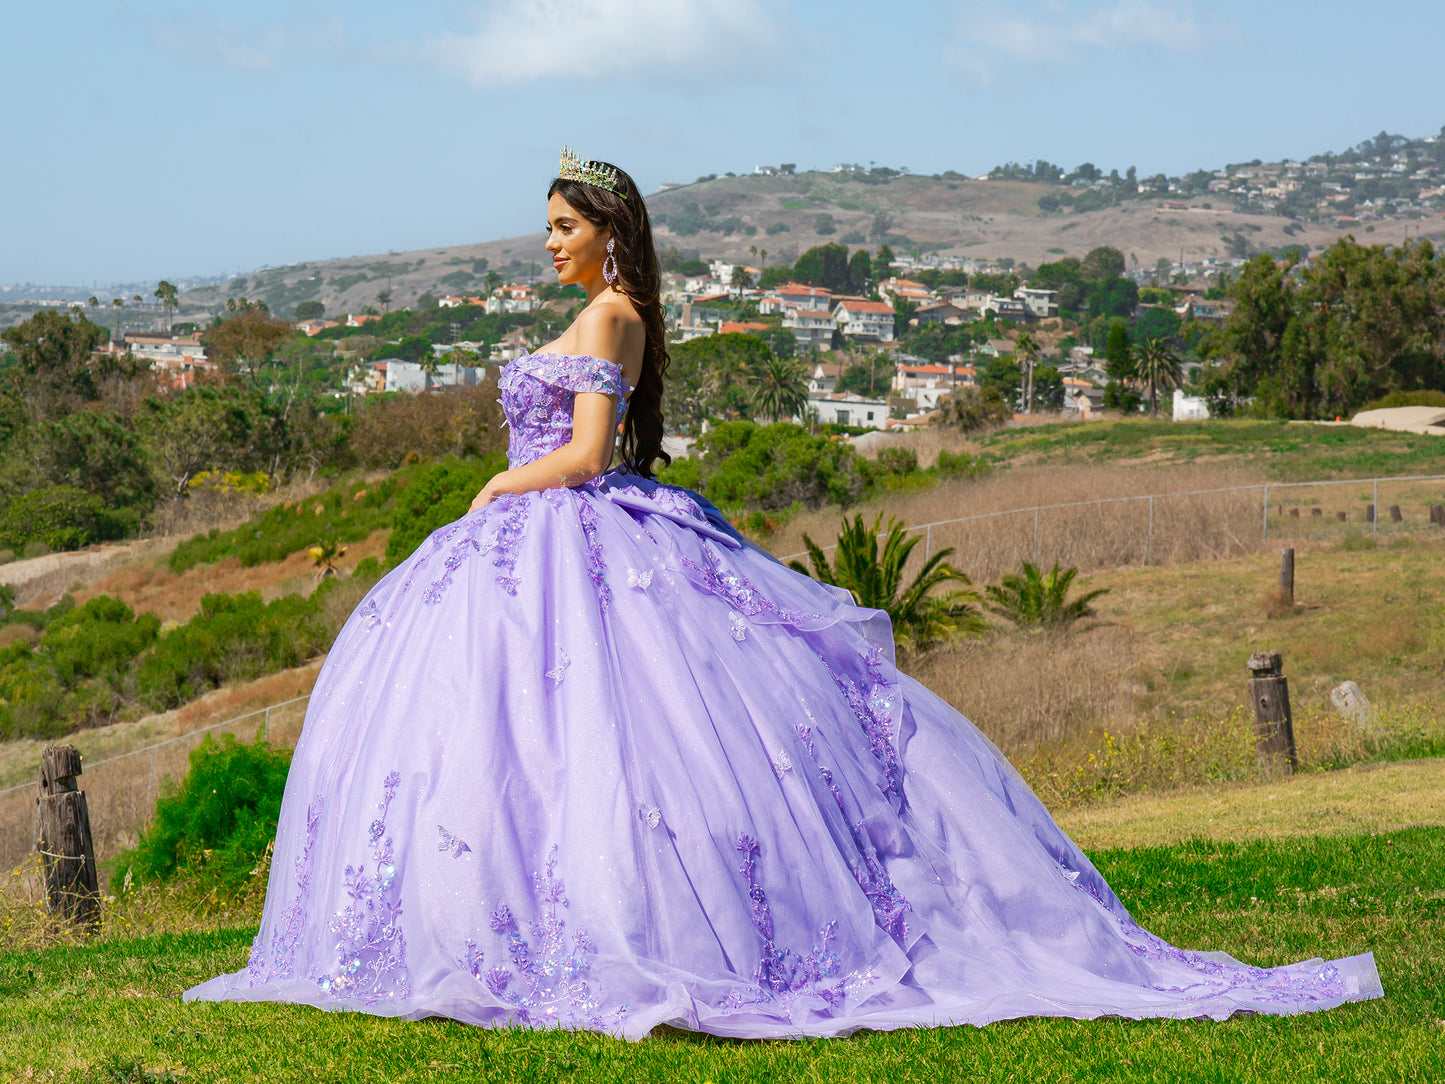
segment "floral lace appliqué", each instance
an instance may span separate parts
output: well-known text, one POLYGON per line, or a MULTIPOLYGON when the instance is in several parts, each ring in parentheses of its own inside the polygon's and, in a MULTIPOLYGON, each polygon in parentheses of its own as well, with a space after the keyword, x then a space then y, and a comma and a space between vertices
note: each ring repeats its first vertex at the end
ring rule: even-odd
POLYGON ((495 581, 509 594, 515 596, 521 583, 515 576, 515 567, 528 513, 528 503, 525 496, 517 494, 505 494, 496 498, 495 502, 504 517, 496 532, 495 543, 497 554, 492 563, 499 571, 495 581))
POLYGON ((625 397, 629 389, 622 377, 620 368, 613 362, 588 356, 545 353, 526 355, 504 367, 498 382, 502 395, 501 402, 509 428, 509 465, 515 467, 531 462, 565 445, 571 439, 575 395, 579 393, 600 393, 617 396, 617 420, 621 420, 626 408, 625 397))
POLYGON ((401 778, 395 770, 385 777, 379 816, 370 824, 369 839, 372 847, 373 873, 368 877, 364 865, 345 867, 345 884, 352 903, 336 914, 328 926, 336 936, 341 958, 337 970, 317 980, 323 995, 336 1000, 356 999, 367 1005, 410 996, 410 982, 405 960, 405 941, 401 925, 400 877, 393 853, 393 840, 387 833, 386 819, 401 778))
POLYGON ((877 981, 871 969, 840 977, 841 959, 831 947, 836 938, 838 922, 830 921, 818 931, 818 941, 803 955, 775 943, 773 919, 767 897, 756 877, 756 866, 761 849, 754 838, 745 834, 739 837, 734 847, 742 857, 738 869, 746 880, 751 905, 752 923, 762 939, 761 959, 754 973, 759 993, 754 996, 730 995, 724 1003, 735 1008, 764 1001, 790 1004, 801 995, 820 997, 828 1006, 836 1008, 852 993, 877 981))
POLYGON ((612 592, 606 578, 606 567, 600 538, 598 513, 591 501, 584 499, 578 503, 578 513, 584 534, 586 557, 589 575, 601 607, 605 611, 609 609, 612 601, 612 592))
POLYGON ((273 928, 268 954, 259 933, 254 941, 248 967, 249 984, 254 986, 278 979, 292 978, 295 973, 295 955, 303 934, 312 878, 313 850, 325 797, 318 794, 308 806, 306 814, 306 834, 302 852, 293 860, 293 876, 296 894, 279 916, 273 928))
POLYGON ((528 925, 531 941, 524 938, 510 908, 503 904, 490 914, 490 929, 504 939, 511 966, 499 965, 485 971, 485 954, 472 940, 467 942, 466 956, 460 961, 491 994, 512 1007, 515 1021, 530 1026, 558 1026, 596 1030, 615 1030, 628 1012, 625 1004, 605 1015, 602 1010, 603 990, 594 990, 589 980, 595 946, 583 929, 575 930, 569 942, 561 909, 569 906, 563 881, 556 876, 557 846, 552 847, 543 874, 533 873, 534 891, 540 915, 528 925))

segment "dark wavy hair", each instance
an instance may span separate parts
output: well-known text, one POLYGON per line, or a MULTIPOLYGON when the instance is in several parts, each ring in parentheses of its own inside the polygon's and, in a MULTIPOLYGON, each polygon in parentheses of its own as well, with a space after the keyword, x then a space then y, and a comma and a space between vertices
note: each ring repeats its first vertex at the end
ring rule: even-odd
POLYGON ((654 460, 669 464, 672 458, 661 448, 664 431, 662 407, 664 376, 669 364, 662 305, 660 301, 660 272, 648 212, 635 182, 627 173, 608 163, 594 162, 596 166, 617 169, 618 193, 597 186, 558 177, 550 185, 547 196, 559 195, 598 230, 611 226, 619 278, 611 285, 629 298, 644 322, 646 337, 641 375, 629 399, 623 425, 621 456, 624 467, 650 479, 654 460))

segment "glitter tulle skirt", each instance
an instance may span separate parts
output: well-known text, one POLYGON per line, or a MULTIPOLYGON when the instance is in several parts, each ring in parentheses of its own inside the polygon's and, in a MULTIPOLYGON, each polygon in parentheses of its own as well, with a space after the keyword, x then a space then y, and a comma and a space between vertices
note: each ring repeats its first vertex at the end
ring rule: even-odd
POLYGON ((640 1039, 660 1024, 730 1036, 778 1037, 990 1021, 1027 1015, 1224 1018, 1236 1012, 1295 1013, 1382 995, 1371 955, 1258 969, 1220 953, 1178 949, 1140 928, 1083 853, 1063 833, 1001 753, 965 717, 895 668, 888 620, 741 542, 712 507, 689 493, 612 473, 595 485, 506 497, 438 531, 373 589, 342 630, 320 674, 287 782, 262 923, 246 967, 188 990, 186 999, 283 1001, 406 1017, 441 1015, 480 1025, 567 1026, 640 1039))

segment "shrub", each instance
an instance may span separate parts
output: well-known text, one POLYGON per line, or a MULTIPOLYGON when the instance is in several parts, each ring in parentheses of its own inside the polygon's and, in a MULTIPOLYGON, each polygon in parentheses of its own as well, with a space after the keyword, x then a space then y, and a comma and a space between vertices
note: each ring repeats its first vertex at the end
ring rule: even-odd
POLYGON ((1067 598, 1070 587, 1078 572, 1077 568, 1068 568, 1061 571, 1057 561, 1049 573, 1045 574, 1032 563, 1024 561, 1021 573, 1003 575, 999 585, 985 587, 989 610, 1020 627, 1044 630, 1065 628, 1094 613, 1089 603, 1108 591, 1107 587, 1088 592, 1071 600, 1067 598))
POLYGON ((811 509, 832 503, 846 508, 863 498, 867 485, 864 463, 849 443, 810 433, 805 427, 786 422, 763 426, 745 420, 719 424, 699 440, 700 455, 692 457, 694 467, 668 468, 659 474, 664 482, 694 487, 719 506, 737 510, 750 507, 772 512, 800 504, 811 509))
POLYGON ((11 501, 0 516, 0 545, 19 551, 32 541, 42 542, 52 550, 76 549, 94 542, 122 537, 126 526, 101 498, 72 485, 55 485, 32 490, 11 501))
POLYGON ((966 433, 985 431, 999 427, 1011 419, 1012 412, 1000 393, 992 388, 965 387, 940 398, 934 424, 954 428, 966 433))
POLYGON ((200 615, 161 636, 150 653, 142 659, 137 675, 137 697, 156 711, 170 709, 230 680, 248 680, 266 673, 294 666, 329 647, 329 636, 319 613, 323 596, 334 580, 327 580, 308 598, 289 594, 266 605, 257 591, 236 595, 212 594, 202 598, 200 615))
POLYGON ((962 452, 956 453, 941 449, 935 463, 935 470, 939 475, 950 478, 967 477, 974 477, 987 473, 990 468, 989 463, 981 457, 962 452))
POLYGON ((200 871, 233 892, 243 883, 274 838, 290 759, 289 752, 273 749, 263 741, 243 745, 227 734, 218 741, 209 735, 190 755, 188 772, 178 787, 158 799, 153 822, 141 835, 135 848, 117 857, 112 890, 122 891, 128 874, 136 882, 168 879, 179 872, 200 871))
POLYGON ((392 530, 385 555, 388 565, 394 565, 411 553, 434 530, 465 515, 473 499, 491 477, 506 467, 505 457, 493 453, 480 460, 459 460, 451 457, 418 469, 409 485, 397 497, 391 519, 392 530))

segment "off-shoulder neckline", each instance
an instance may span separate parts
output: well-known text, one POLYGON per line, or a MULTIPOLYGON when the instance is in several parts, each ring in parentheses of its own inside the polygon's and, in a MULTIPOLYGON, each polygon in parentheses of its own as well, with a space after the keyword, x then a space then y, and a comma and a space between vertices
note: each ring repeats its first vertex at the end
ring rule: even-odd
POLYGON ((582 354, 574 354, 552 351, 538 351, 527 353, 516 359, 529 358, 545 358, 575 360, 591 360, 600 362, 614 369, 625 388, 635 391, 636 385, 624 378, 621 365, 611 360, 594 355, 582 354))

